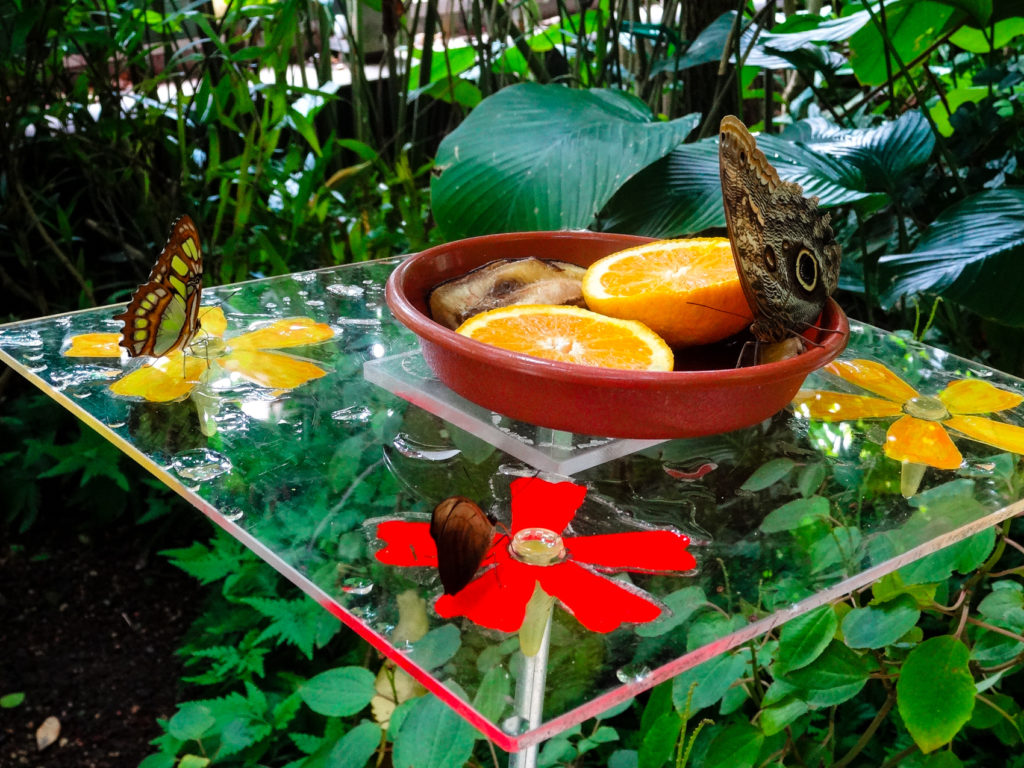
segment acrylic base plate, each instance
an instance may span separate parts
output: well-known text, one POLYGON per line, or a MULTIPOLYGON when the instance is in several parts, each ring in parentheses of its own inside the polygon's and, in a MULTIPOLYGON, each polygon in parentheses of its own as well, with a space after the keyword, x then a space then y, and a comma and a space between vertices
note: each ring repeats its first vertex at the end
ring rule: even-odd
POLYGON ((418 349, 392 356, 368 361, 364 364, 364 375, 367 380, 465 430, 536 469, 569 476, 659 444, 663 440, 618 439, 578 434, 549 429, 510 419, 473 403, 454 392, 436 378, 418 349))

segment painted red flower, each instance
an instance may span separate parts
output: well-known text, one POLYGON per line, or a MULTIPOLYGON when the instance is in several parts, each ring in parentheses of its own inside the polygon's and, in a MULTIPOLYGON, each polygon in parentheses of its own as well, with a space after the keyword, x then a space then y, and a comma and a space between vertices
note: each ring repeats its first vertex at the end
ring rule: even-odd
MULTIPOLYGON (((537 585, 563 605, 579 622, 592 631, 610 632, 625 622, 642 623, 657 619, 663 608, 644 592, 624 582, 608 578, 601 573, 621 571, 644 572, 686 572, 697 566, 688 550, 690 538, 672 530, 651 530, 589 536, 561 536, 585 498, 586 488, 568 482, 550 483, 539 478, 518 478, 511 483, 511 525, 509 531, 496 531, 477 577, 458 593, 442 595, 434 606, 441 617, 463 616, 478 624, 505 632, 515 632, 522 626, 527 605, 537 585), (517 549, 518 541, 534 538, 541 531, 560 555, 543 564, 525 563, 522 548, 517 549)), ((399 566, 437 567, 437 550, 429 532, 429 523, 394 520, 379 523, 376 536, 388 544, 375 555, 381 563, 399 566)))

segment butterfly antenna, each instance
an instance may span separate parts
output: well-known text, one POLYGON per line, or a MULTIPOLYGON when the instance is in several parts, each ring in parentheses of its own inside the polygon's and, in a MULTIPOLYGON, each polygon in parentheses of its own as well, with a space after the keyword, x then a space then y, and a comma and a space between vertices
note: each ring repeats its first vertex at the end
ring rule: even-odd
POLYGON ((687 301, 686 303, 691 305, 700 307, 725 314, 727 314, 735 317, 747 319, 750 316, 744 314, 735 312, 718 307, 704 304, 697 302, 687 301))
MULTIPOLYGON (((837 333, 837 329, 819 326, 808 322, 804 330, 814 330, 820 333, 825 334, 837 333)), ((824 347, 825 345, 821 342, 807 338, 801 334, 799 334, 802 340, 806 343, 819 349, 824 347)))

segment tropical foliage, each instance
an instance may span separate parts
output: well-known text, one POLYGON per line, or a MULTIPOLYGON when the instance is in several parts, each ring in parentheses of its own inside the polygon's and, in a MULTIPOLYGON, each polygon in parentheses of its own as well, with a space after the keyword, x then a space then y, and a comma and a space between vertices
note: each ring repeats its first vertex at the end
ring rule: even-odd
MULTIPOLYGON (((207 277, 224 282, 406 252, 440 240, 507 229, 583 227, 666 237, 723 226, 714 135, 722 113, 741 114, 781 173, 829 206, 844 252, 841 301, 851 315, 914 335, 1018 374, 1024 371, 1021 259, 1024 249, 1024 16, 1012 0, 897 0, 790 5, 677 2, 508 3, 468 0, 446 15, 438 1, 316 3, 305 0, 227 4, 219 13, 203 2, 157 5, 106 0, 11 0, 0 12, 0 277, 8 320, 126 299, 151 264, 173 211, 189 211, 203 232, 207 277)), ((1024 596, 1019 520, 931 556, 837 605, 821 608, 545 745, 541 765, 870 765, 928 767, 1023 765, 1024 596), (929 706, 940 689, 943 708, 929 706)), ((428 766, 503 763, 437 700, 400 687, 354 637, 233 542, 220 535, 167 556, 209 587, 209 605, 183 646, 188 694, 144 765, 363 765, 369 760, 428 766), (371 707, 383 673, 398 708, 383 721, 371 707), (342 700, 321 695, 341 680, 348 695, 342 700)), ((0 433, 4 532, 31 537, 41 512, 62 504, 68 525, 164 521, 175 504, 153 487, 145 498, 127 491, 145 482, 113 449, 4 375, 0 433)), ((815 466, 768 463, 747 480, 748 491, 771 489, 787 500, 762 523, 805 553, 808 562, 840 556, 849 509, 822 508, 823 489, 852 482, 815 466)), ((686 593, 673 606, 708 632, 720 631, 708 596, 686 593)), ((962 504, 983 504, 961 482, 918 502, 954 512, 962 504)), ((1001 483, 1020 488, 1020 462, 1006 454, 994 459, 1001 483)), ((874 494, 886 477, 858 478, 856 493, 874 494)))

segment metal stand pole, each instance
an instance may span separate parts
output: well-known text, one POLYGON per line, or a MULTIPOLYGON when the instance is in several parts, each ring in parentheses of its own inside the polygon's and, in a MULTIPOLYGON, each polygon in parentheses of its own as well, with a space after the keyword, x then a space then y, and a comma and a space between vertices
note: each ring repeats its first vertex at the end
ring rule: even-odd
MULTIPOLYGON (((533 656, 524 656, 523 667, 517 684, 516 695, 516 711, 520 719, 520 723, 531 729, 539 726, 542 718, 551 627, 551 615, 549 612, 539 651, 533 656)), ((508 768, 536 768, 539 746, 535 744, 509 756, 508 768)))

